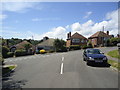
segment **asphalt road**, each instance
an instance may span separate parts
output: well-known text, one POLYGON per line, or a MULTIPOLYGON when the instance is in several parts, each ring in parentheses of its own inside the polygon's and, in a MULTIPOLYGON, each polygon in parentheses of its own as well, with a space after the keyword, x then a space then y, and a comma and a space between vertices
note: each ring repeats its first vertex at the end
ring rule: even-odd
MULTIPOLYGON (((96 66, 98 65, 92 66, 87 66, 85 60, 84 62, 82 56, 83 50, 78 50, 76 51, 72 51, 64 53, 56 53, 44 55, 34 55, 30 56, 13 58, 9 58, 5 60, 6 64, 16 64, 18 65, 14 72, 9 76, 4 78, 3 81, 3 87, 6 88, 14 88, 12 87, 19 88, 118 88, 118 72, 113 70, 108 66, 96 66)), ((111 48, 99 48, 105 53, 111 50, 118 49, 115 47, 111 48)))

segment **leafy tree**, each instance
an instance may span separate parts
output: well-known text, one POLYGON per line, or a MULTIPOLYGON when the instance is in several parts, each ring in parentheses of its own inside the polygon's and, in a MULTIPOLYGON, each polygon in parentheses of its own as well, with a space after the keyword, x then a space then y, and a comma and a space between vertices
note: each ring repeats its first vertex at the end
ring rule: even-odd
POLYGON ((26 51, 28 52, 28 48, 29 49, 33 46, 30 44, 25 44, 23 45, 26 51))
POLYGON ((7 58, 8 57, 7 54, 9 51, 9 50, 6 46, 2 46, 2 56, 3 58, 7 58))
POLYGON ((93 47, 91 41, 88 41, 87 46, 88 48, 92 48, 93 47))
POLYGON ((106 46, 110 46, 110 40, 109 38, 106 42, 106 46))
POLYGON ((55 39, 54 43, 55 51, 58 51, 56 52, 61 51, 65 51, 66 47, 65 46, 66 42, 64 40, 60 39, 56 38, 58 39, 55 39))
POLYGON ((111 44, 115 46, 118 44, 116 43, 120 43, 120 38, 111 38, 110 41, 111 44))

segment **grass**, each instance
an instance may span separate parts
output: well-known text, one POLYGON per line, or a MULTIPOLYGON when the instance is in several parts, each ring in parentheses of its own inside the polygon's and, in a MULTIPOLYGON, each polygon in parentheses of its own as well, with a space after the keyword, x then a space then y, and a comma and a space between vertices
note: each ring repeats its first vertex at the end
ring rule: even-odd
POLYGON ((118 51, 119 50, 114 50, 109 52, 108 51, 107 55, 111 56, 111 57, 120 59, 120 55, 118 51))
POLYGON ((12 66, 4 67, 3 66, 2 73, 3 75, 8 73, 17 66, 13 65, 10 65, 12 66))
POLYGON ((117 68, 120 72, 120 63, 116 61, 112 60, 108 60, 108 62, 112 67, 117 68))

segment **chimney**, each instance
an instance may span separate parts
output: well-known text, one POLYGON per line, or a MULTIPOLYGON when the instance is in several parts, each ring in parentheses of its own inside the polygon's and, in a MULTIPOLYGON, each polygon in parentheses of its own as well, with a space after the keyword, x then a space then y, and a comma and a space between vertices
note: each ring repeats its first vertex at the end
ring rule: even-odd
POLYGON ((117 35, 118 38, 120 35, 118 34, 117 35))
POLYGON ((109 35, 109 31, 107 31, 106 34, 109 35))
POLYGON ((71 38, 71 32, 69 32, 69 38, 71 38))
POLYGON ((67 35, 67 39, 69 39, 69 32, 67 35))

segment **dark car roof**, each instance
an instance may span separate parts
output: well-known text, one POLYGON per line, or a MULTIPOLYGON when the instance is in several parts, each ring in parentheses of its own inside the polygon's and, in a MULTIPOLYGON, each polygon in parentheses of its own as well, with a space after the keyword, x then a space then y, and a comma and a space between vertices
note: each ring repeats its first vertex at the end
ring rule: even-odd
POLYGON ((89 48, 87 49, 85 50, 98 50, 100 49, 91 48, 89 48))

